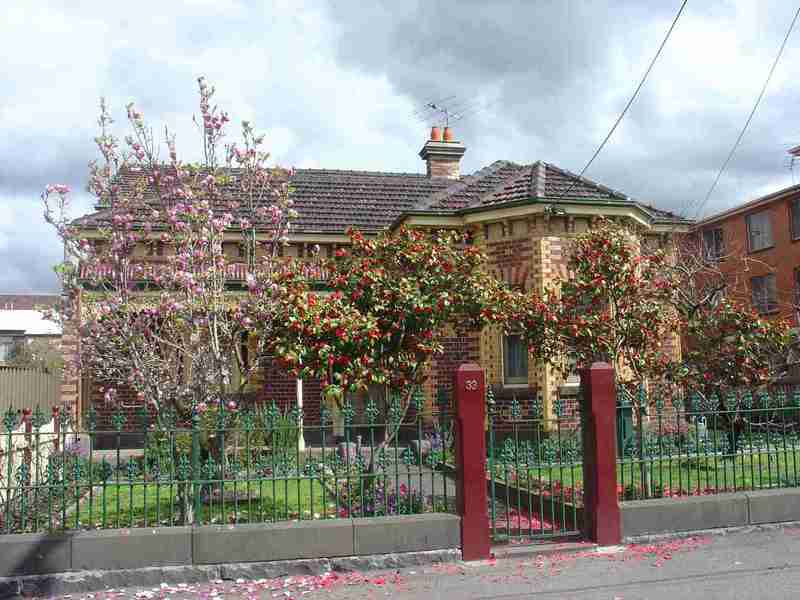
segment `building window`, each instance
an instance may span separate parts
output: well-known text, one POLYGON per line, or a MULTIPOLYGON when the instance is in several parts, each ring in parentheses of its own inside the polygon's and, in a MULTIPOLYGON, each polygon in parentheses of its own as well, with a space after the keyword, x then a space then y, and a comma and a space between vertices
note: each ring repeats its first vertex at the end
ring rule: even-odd
POLYGON ((778 309, 777 300, 776 278, 774 274, 769 274, 751 278, 752 298, 753 304, 759 313, 770 313, 778 309))
POLYGON ((528 384, 528 349, 522 334, 510 334, 503 337, 503 360, 504 384, 528 384))
POLYGON ((797 240, 800 239, 800 199, 795 199, 790 204, 790 211, 791 235, 793 240, 797 240))
POLYGON ((724 253, 724 238, 722 228, 716 228, 712 229, 703 230, 703 249, 705 261, 713 262, 718 262, 724 253))
POLYGON ((772 231, 771 216, 769 211, 763 211, 746 216, 746 220, 748 237, 748 248, 750 252, 753 252, 768 248, 773 246, 773 238, 772 231))
POLYGON ((0 363, 6 362, 12 359, 14 354, 15 346, 15 342, 13 338, 9 337, 0 337, 0 363))

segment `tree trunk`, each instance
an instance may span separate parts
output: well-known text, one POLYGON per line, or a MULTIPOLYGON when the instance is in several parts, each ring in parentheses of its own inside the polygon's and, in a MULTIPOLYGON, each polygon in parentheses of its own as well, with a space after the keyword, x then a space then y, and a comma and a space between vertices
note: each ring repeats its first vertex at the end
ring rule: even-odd
POLYGON ((194 500, 193 485, 191 481, 177 483, 177 490, 179 513, 180 521, 182 525, 194 525, 196 517, 194 507, 194 500))

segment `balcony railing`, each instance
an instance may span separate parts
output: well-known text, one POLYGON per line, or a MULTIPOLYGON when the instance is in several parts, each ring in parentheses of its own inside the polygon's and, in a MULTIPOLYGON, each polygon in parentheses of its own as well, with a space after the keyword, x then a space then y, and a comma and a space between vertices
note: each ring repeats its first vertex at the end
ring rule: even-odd
MULTIPOLYGON (((84 282, 96 279, 110 281, 117 280, 114 265, 102 265, 98 266, 82 264, 79 267, 79 279, 84 282)), ((321 260, 301 260, 305 276, 315 283, 326 283, 330 277, 329 269, 321 260)), ((161 262, 151 262, 143 261, 128 265, 127 280, 144 283, 148 281, 148 266, 155 270, 168 268, 161 262)), ((226 277, 233 284, 246 282, 249 268, 246 264, 237 262, 226 265, 226 277)))

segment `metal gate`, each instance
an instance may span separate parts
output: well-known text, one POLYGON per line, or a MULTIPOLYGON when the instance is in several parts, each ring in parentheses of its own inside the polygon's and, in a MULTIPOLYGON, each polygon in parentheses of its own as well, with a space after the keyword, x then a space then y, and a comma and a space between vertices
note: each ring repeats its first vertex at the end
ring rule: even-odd
POLYGON ((576 398, 558 399, 549 407, 544 407, 537 397, 521 401, 514 397, 508 402, 496 401, 491 388, 487 393, 487 460, 489 508, 491 535, 494 542, 529 541, 548 540, 579 537, 583 521, 582 451, 579 407, 576 398))

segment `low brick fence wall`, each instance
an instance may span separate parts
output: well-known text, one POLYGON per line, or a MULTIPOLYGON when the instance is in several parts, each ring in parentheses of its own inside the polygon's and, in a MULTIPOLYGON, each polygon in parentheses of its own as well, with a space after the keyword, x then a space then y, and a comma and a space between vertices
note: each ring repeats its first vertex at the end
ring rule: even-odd
POLYGON ((453 549, 461 547, 461 519, 456 515, 434 513, 393 517, 290 522, 271 524, 189 527, 170 527, 91 531, 57 534, 13 534, 0 536, 0 577, 88 570, 114 570, 193 565, 208 565, 373 555, 453 549))
POLYGON ((800 521, 800 489, 796 488, 777 489, 713 495, 621 502, 622 538, 669 533, 675 533, 776 523, 800 521))

